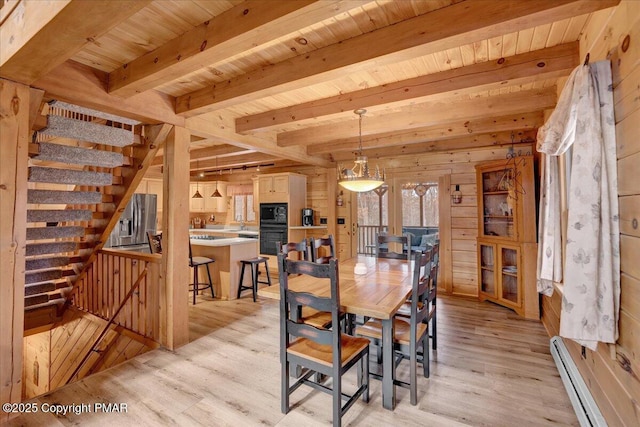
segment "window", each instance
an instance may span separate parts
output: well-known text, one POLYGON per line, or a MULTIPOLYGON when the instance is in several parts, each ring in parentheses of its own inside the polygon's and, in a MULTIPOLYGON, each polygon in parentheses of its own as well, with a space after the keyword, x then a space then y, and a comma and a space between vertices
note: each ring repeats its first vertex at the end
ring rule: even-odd
POLYGON ((233 213, 235 221, 254 222, 256 221, 255 213, 253 210, 253 194, 248 194, 244 195, 237 195, 233 196, 233 213))
POLYGON ((432 227, 438 227, 439 220, 438 213, 438 188, 437 184, 431 183, 407 183, 402 186, 402 226, 432 227))

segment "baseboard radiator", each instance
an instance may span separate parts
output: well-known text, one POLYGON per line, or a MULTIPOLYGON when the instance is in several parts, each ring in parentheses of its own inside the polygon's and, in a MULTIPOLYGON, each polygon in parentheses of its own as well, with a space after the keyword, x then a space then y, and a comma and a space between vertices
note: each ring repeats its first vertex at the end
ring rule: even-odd
POLYGON ((575 411, 581 426, 586 427, 594 426, 599 427, 606 427, 607 424, 602 415, 583 379, 568 351, 561 337, 555 336, 550 339, 550 350, 575 411))

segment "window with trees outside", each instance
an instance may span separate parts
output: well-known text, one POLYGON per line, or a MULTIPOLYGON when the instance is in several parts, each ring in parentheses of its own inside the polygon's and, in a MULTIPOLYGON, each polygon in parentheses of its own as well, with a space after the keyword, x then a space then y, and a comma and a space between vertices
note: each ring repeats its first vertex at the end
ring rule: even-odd
POLYGON ((437 183, 407 183, 402 185, 402 226, 429 227, 438 227, 439 222, 438 209, 438 187, 437 183))

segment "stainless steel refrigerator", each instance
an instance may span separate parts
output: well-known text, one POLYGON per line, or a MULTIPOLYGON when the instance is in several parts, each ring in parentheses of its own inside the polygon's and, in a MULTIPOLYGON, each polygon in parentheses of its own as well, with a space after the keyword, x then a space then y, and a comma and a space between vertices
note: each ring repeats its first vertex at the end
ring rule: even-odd
POLYGON ((134 194, 120 217, 105 246, 110 248, 149 253, 149 247, 147 239, 147 231, 154 233, 156 232, 157 196, 154 194, 134 194))

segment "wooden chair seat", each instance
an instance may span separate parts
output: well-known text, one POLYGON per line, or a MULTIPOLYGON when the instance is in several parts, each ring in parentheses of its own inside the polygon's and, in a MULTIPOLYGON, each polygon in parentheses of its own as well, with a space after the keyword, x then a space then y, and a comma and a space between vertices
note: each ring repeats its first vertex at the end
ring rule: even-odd
MULTIPOLYGON (((398 310, 396 313, 396 316, 405 317, 409 318, 411 315, 411 303, 409 302, 405 302, 398 310)), ((419 302, 419 308, 422 308, 422 302, 419 302)))
MULTIPOLYGON (((410 337, 410 320, 403 318, 394 318, 394 343, 405 345, 409 345, 411 340, 410 337)), ((382 339, 382 322, 376 319, 371 319, 363 325, 356 328, 356 335, 373 339, 380 340, 382 339)), ((422 323, 417 325, 417 335, 420 336, 426 332, 428 326, 422 323)))
POLYGON ((331 316, 331 312, 325 312, 316 310, 305 305, 302 309, 301 321, 307 324, 320 328, 325 328, 330 326, 332 322, 331 316))
MULTIPOLYGON (((286 352, 317 362, 328 367, 332 366, 332 361, 333 353, 331 344, 324 345, 305 338, 299 338, 290 344, 286 352)), ((365 348, 369 346, 369 339, 354 337, 342 334, 341 339, 341 365, 344 366, 351 361, 362 352, 365 348)))

